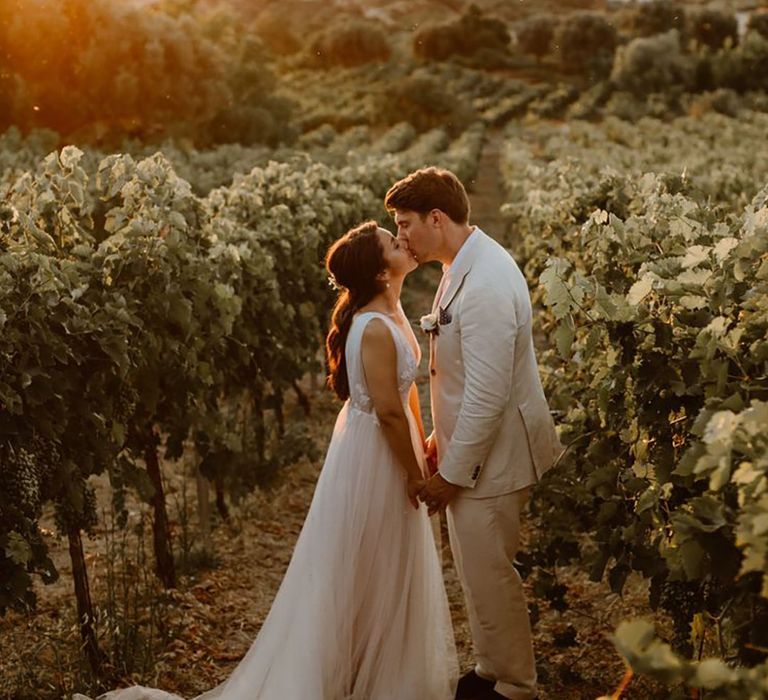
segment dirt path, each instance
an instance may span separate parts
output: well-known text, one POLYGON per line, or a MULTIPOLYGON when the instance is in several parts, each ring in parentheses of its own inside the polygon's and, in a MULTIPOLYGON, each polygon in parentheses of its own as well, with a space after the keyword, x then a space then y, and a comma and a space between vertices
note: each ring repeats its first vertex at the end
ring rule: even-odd
MULTIPOLYGON (((223 680, 248 649, 266 615, 283 576, 310 503, 322 461, 311 463, 304 461, 286 470, 282 484, 273 491, 255 493, 234 509, 231 523, 218 522, 212 538, 217 562, 215 568, 199 569, 181 578, 180 587, 168 597, 167 633, 171 641, 158 647, 148 660, 149 670, 130 679, 191 697, 223 680)), ((623 599, 609 592, 604 584, 589 583, 584 575, 567 567, 557 570, 558 578, 569 586, 569 609, 561 614, 536 597, 529 578, 525 583, 533 618, 542 700, 591 700, 616 688, 624 670, 607 637, 618 620, 646 610, 643 584, 631 578, 623 599)), ((16 700, 51 700, 68 696, 73 691, 96 693, 84 684, 75 621, 74 600, 65 543, 50 531, 48 537, 54 559, 60 566, 62 577, 53 587, 37 586, 41 601, 37 613, 27 616, 12 614, 0 619, 0 697, 16 700)), ((497 211, 505 198, 497 161, 503 140, 500 131, 490 132, 475 182, 470 184, 474 221, 490 234, 503 233, 503 220, 497 211)), ((444 572, 462 671, 472 667, 472 650, 462 592, 452 562, 443 515, 441 531, 444 572)), ((415 321, 428 310, 441 273, 436 265, 417 271, 408 283, 403 303, 408 317, 415 321)), ((105 584, 106 552, 103 535, 84 540, 95 605, 108 610, 105 584)), ((313 429, 319 447, 326 447, 339 406, 325 392, 315 393, 313 429)), ((418 332, 424 354, 418 384, 427 424, 429 403, 425 337, 418 332)), ((184 480, 166 464, 169 502, 178 504, 184 480)), ((632 685, 625 699, 659 697, 647 685, 632 685)), ((171 525, 178 546, 183 527, 180 512, 173 507, 171 525)), ((129 503, 131 527, 135 527, 146 509, 136 503, 129 503)), ((131 563, 133 575, 151 575, 151 555, 144 565, 131 563)), ((523 530, 523 548, 534 528, 547 525, 526 520, 523 530)), ((106 506, 110 495, 107 484, 99 484, 100 502, 106 506)), ((189 512, 194 513, 193 483, 189 481, 189 512)), ((119 620, 130 627, 130 618, 119 620)))
POLYGON ((500 170, 499 162, 504 139, 502 129, 493 129, 488 131, 486 143, 483 149, 475 179, 468 183, 471 205, 471 222, 477 225, 484 231, 493 237, 506 240, 505 236, 507 225, 500 212, 500 207, 506 201, 504 186, 500 170))

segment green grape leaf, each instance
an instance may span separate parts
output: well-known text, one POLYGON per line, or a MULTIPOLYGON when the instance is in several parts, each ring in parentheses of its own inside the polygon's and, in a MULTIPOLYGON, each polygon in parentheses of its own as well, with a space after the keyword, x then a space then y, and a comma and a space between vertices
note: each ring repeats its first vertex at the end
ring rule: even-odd
POLYGON ((573 300, 568 286, 564 281, 563 276, 570 267, 570 263, 562 259, 550 258, 547 262, 546 269, 540 274, 540 281, 544 287, 546 296, 545 300, 547 305, 551 308, 556 319, 562 319, 573 310, 573 300))
POLYGON ((570 318, 564 318, 558 325, 558 327, 554 334, 555 341, 558 351, 562 358, 566 359, 570 357, 572 344, 574 339, 574 329, 572 328, 570 318))
POLYGON ((739 242, 737 238, 731 237, 727 237, 720 240, 714 247, 714 251, 715 257, 718 263, 722 263, 728 256, 731 251, 738 246, 739 242))
POLYGON ((695 267, 709 260, 709 255, 711 250, 710 246, 694 245, 689 247, 685 255, 682 260, 682 266, 686 269, 695 267))
POLYGON ((72 169, 79 165, 80 162, 84 155, 83 151, 72 145, 68 145, 61 150, 60 157, 61 164, 66 168, 72 169))
POLYGON ((642 620, 633 620, 620 623, 613 637, 614 644, 619 652, 627 661, 635 671, 648 674, 667 682, 672 682, 681 677, 685 669, 684 665, 674 653, 669 645, 658 640, 652 623, 642 620))
POLYGON ((18 532, 12 531, 7 535, 7 542, 5 548, 5 553, 11 560, 20 565, 25 566, 31 560, 33 555, 32 550, 28 542, 18 532))
POLYGON ((703 660, 695 666, 695 670, 689 681, 690 686, 711 689, 717 688, 730 683, 734 681, 737 675, 735 671, 726 665, 723 660, 716 658, 711 658, 703 660))
POLYGON ((635 282, 631 287, 627 295, 627 302, 632 306, 636 306, 641 303, 646 296, 652 291, 654 283, 654 276, 648 272, 643 277, 635 282))

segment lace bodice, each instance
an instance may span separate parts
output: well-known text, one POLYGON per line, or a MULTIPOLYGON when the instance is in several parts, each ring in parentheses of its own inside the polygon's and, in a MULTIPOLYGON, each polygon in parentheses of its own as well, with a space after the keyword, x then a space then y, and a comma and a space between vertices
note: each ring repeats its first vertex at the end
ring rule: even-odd
POLYGON ((345 349, 350 390, 350 408, 372 415, 378 424, 366 383, 362 364, 361 343, 364 330, 368 322, 374 318, 380 318, 386 323, 392 333, 397 352, 398 387, 403 403, 407 402, 409 390, 416 378, 420 355, 414 355, 414 345, 419 348, 411 330, 412 343, 392 319, 380 312, 363 312, 354 318, 348 335, 345 349))

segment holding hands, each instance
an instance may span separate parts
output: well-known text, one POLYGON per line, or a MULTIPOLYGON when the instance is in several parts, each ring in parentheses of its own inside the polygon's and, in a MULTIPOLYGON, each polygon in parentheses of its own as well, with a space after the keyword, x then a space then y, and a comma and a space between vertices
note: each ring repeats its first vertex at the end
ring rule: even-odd
POLYGON ((427 481, 422 489, 419 493, 419 499, 428 505, 428 515, 431 516, 435 513, 445 508, 448 504, 457 494, 461 487, 453 484, 445 480, 438 472, 427 481))
POLYGON ((427 482, 422 479, 408 479, 406 487, 407 489, 407 497, 415 509, 419 509, 419 495, 424 488, 427 482))
MULTIPOLYGON (((425 442, 425 453, 428 471, 430 478, 426 481, 421 482, 422 486, 417 493, 418 499, 427 505, 429 516, 445 508, 450 501, 456 496, 461 487, 446 481, 438 471, 437 466, 437 449, 434 435, 430 435, 425 442)), ((410 481, 409 483, 409 498, 410 496, 410 481)))

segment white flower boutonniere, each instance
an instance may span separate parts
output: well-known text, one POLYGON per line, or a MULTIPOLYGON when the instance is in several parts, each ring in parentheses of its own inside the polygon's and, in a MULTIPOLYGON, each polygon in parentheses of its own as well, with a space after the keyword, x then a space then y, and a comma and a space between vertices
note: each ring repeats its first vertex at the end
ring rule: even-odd
POLYGON ((434 313, 430 313, 421 317, 420 322, 420 326, 423 331, 430 335, 434 334, 435 335, 439 334, 438 314, 434 313))

